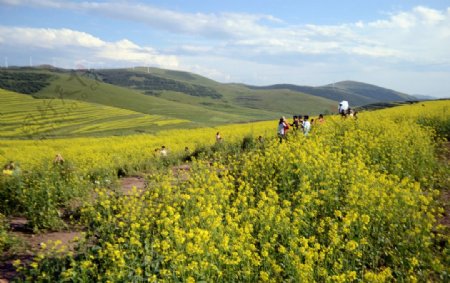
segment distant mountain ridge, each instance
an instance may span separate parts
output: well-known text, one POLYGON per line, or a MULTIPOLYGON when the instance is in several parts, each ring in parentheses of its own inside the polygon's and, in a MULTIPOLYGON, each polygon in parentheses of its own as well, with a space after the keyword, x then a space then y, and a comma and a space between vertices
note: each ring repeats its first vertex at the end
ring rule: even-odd
POLYGON ((247 87, 254 89, 268 89, 272 90, 287 89, 305 93, 337 101, 347 100, 351 105, 358 106, 380 102, 417 100, 412 96, 392 90, 370 84, 353 81, 342 81, 335 83, 317 87, 293 85, 294 84, 278 84, 260 87, 247 85, 247 87))
POLYGON ((423 95, 415 94, 413 95, 416 99, 421 100, 433 100, 438 99, 438 98, 431 96, 427 95, 423 95))

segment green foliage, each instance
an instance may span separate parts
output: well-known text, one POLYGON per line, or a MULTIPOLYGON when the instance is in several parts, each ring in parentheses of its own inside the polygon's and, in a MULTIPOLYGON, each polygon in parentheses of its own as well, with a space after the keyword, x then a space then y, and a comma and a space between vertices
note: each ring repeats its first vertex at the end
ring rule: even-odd
POLYGON ((27 94, 34 94, 38 92, 44 88, 50 85, 50 80, 53 76, 49 74, 45 73, 30 72, 20 71, 16 71, 0 70, 0 89, 5 89, 16 92, 27 94))
POLYGON ((146 91, 165 90, 182 92, 192 96, 209 97, 214 99, 218 99, 222 97, 222 95, 212 88, 200 85, 192 84, 162 77, 151 74, 129 72, 122 70, 103 70, 98 72, 99 77, 101 77, 104 82, 125 87, 138 89, 146 91))
POLYGON ((435 130, 438 136, 450 141, 450 119, 447 118, 450 116, 450 112, 448 107, 447 107, 442 110, 442 111, 441 115, 418 117, 417 122, 421 125, 430 127, 435 130))
MULTIPOLYGON (((39 169, 26 172, 17 172, 10 176, 4 175, 0 176, 0 197, 2 201, 0 205, 0 213, 7 215, 23 215, 29 220, 28 224, 33 230, 48 229, 59 229, 65 227, 62 218, 65 209, 69 207, 70 202, 85 197, 89 190, 89 182, 77 174, 70 164, 58 165, 51 166, 47 164, 42 164, 39 169)), ((105 175, 101 177, 105 180, 105 175)))

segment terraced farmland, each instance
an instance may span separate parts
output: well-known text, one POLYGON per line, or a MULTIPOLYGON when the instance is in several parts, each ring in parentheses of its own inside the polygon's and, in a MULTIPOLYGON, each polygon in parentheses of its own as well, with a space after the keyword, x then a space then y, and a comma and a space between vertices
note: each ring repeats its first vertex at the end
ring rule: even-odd
POLYGON ((145 114, 129 110, 112 107, 91 103, 65 99, 35 99, 26 95, 4 90, 0 90, 0 103, 2 106, 0 110, 0 137, 5 138, 40 138, 84 136, 115 134, 128 134, 138 132, 154 132, 162 128, 170 128, 174 126, 179 127, 191 123, 187 120, 177 119, 172 119, 159 115, 153 115, 145 114))

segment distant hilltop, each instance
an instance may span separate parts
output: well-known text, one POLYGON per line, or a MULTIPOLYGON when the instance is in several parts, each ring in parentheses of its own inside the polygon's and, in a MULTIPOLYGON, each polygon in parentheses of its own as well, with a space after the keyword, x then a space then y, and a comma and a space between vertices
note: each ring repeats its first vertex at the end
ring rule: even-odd
POLYGON ((377 86, 369 84, 353 81, 342 81, 335 83, 317 87, 293 85, 294 84, 278 84, 267 86, 258 87, 252 86, 248 86, 249 88, 258 89, 269 89, 273 90, 282 89, 288 89, 293 91, 302 92, 336 101, 349 100, 350 105, 357 106, 379 102, 405 101, 410 100, 417 100, 417 98, 413 96, 377 86))

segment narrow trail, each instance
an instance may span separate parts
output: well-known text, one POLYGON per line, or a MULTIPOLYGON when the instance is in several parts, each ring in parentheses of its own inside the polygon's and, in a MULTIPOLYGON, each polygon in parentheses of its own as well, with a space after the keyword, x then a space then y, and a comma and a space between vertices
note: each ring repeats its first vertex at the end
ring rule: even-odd
POLYGON ((10 254, 1 255, 0 260, 0 283, 6 283, 13 279, 17 274, 12 262, 18 259, 22 262, 26 263, 31 261, 36 254, 41 250, 41 246, 45 243, 48 247, 52 243, 59 242, 58 247, 66 246, 68 252, 74 249, 75 243, 74 238, 81 236, 81 231, 72 230, 64 231, 46 232, 44 233, 34 234, 32 230, 27 226, 28 220, 23 217, 14 217, 10 219, 10 234, 14 237, 21 243, 21 247, 14 254, 10 254))
MULTIPOLYGON (((28 220, 24 217, 13 217, 9 219, 11 235, 17 239, 21 243, 19 249, 12 254, 0 255, 0 283, 6 283, 11 281, 17 274, 12 262, 18 259, 22 262, 30 262, 35 255, 41 250, 41 246, 44 244, 48 246, 51 243, 58 241, 60 246, 65 246, 68 252, 69 251, 73 250, 76 244, 74 240, 75 238, 80 237, 82 232, 70 226, 68 230, 64 231, 44 232, 36 234, 27 226, 28 220)), ((118 190, 124 195, 129 195, 131 192, 133 187, 135 187, 139 190, 144 190, 146 186, 145 178, 137 176, 123 177, 119 181, 119 186, 118 190)))
MULTIPOLYGON (((73 250, 76 244, 74 239, 80 236, 82 232, 70 226, 67 231, 44 232, 36 234, 27 226, 28 220, 24 217, 13 217, 9 219, 11 235, 18 239, 21 244, 20 248, 12 254, 8 254, 0 255, 0 283, 10 282, 17 274, 13 265, 13 261, 19 259, 23 262, 30 262, 41 248, 42 244, 46 244, 48 247, 51 242, 59 241, 61 246, 66 246, 68 251, 73 250)), ((148 188, 148 184, 144 176, 128 176, 118 179, 118 192, 125 196, 132 194, 133 188, 135 188, 139 191, 143 191, 148 188)), ((185 164, 177 166, 173 166, 171 170, 174 176, 180 181, 186 181, 189 177, 190 165, 185 164)))
POLYGON ((127 195, 131 194, 133 187, 136 187, 137 190, 144 190, 147 186, 146 182, 144 177, 136 176, 129 176, 131 177, 126 177, 119 179, 120 185, 119 190, 122 194, 127 195))

